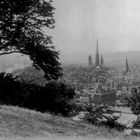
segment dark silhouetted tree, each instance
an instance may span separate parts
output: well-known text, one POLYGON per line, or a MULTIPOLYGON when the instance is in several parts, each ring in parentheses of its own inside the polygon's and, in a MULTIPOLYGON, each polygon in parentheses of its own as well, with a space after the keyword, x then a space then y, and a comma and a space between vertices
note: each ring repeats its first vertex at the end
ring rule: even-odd
POLYGON ((137 88, 133 88, 131 92, 132 92, 130 97, 129 95, 126 99, 128 107, 131 107, 131 110, 134 114, 139 115, 140 113, 140 92, 137 88))
POLYGON ((15 53, 19 53, 23 54, 28 55, 33 62, 33 65, 37 68, 41 69, 45 72, 45 76, 48 80, 53 79, 57 79, 61 74, 61 69, 58 56, 59 54, 55 49, 55 48, 52 42, 52 37, 47 35, 46 33, 47 29, 53 29, 55 21, 53 17, 54 12, 54 7, 52 7, 51 2, 52 1, 40 0, 0 0, 0 55, 15 53))

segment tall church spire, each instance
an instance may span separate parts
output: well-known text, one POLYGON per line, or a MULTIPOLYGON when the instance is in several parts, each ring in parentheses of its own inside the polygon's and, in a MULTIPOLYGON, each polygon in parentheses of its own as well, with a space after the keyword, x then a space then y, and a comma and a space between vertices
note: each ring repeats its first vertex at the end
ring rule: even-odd
POLYGON ((93 56, 89 55, 88 60, 88 66, 91 67, 92 67, 92 57, 93 56))
POLYGON ((100 53, 98 51, 98 41, 97 39, 96 46, 96 54, 100 53))
POLYGON ((129 72, 129 66, 127 56, 126 59, 126 73, 129 72))
POLYGON ((96 48, 95 61, 95 66, 99 66, 100 64, 99 63, 100 61, 98 48, 98 41, 97 39, 96 48))
POLYGON ((103 56, 101 55, 100 63, 102 67, 104 64, 103 56))

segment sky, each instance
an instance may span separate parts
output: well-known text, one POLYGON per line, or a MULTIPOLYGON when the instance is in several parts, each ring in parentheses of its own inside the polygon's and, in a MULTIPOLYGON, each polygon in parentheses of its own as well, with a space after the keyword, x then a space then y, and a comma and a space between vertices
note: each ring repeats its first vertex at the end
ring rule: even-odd
POLYGON ((53 0, 53 4, 56 9, 54 17, 56 21, 56 27, 52 30, 54 43, 59 51, 64 60, 66 56, 81 55, 93 54, 95 51, 97 38, 99 42, 99 49, 102 53, 111 52, 115 52, 129 51, 140 50, 140 0, 53 0))
MULTIPOLYGON (((111 53, 110 58, 108 53, 113 52, 139 51, 140 51, 140 0, 53 0, 53 6, 55 7, 54 16, 56 23, 56 27, 51 31, 46 30, 47 34, 52 35, 54 44, 56 48, 60 53, 60 57, 61 63, 66 63, 71 64, 73 63, 88 64, 88 55, 92 55, 95 59, 96 42, 98 38, 99 46, 99 50, 102 54, 106 63, 106 59, 112 59, 112 55, 116 61, 118 56, 118 59, 125 61, 126 56, 120 58, 120 53, 111 53)), ((18 58, 14 55, 8 57, 4 57, 5 62, 9 65, 9 64, 14 62, 15 60, 19 60, 18 64, 22 64, 21 63, 19 55, 18 58)), ((136 58, 132 54, 133 60, 137 60, 140 52, 136 52, 138 53, 136 58)), ((131 56, 128 56, 129 61, 131 56)), ((3 59, 0 59, 0 62, 3 61, 3 59)), ((125 55, 129 55, 126 52, 125 55)), ((23 60, 25 64, 26 60, 23 60)))

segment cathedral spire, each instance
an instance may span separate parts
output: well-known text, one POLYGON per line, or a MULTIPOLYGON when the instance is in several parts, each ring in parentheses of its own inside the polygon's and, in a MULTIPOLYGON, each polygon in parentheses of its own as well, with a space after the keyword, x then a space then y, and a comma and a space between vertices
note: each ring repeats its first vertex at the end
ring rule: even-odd
POLYGON ((103 56, 101 55, 100 63, 102 67, 104 64, 103 56))
POLYGON ((96 54, 99 54, 98 49, 98 41, 97 39, 96 46, 96 54))
POLYGON ((88 66, 91 67, 92 67, 92 57, 93 56, 89 55, 88 60, 88 66))
POLYGON ((100 60, 99 56, 98 45, 98 41, 97 39, 96 48, 95 61, 95 66, 99 66, 100 64, 98 63, 100 62, 99 58, 100 60))
POLYGON ((126 57, 126 73, 129 72, 129 66, 127 56, 126 57))

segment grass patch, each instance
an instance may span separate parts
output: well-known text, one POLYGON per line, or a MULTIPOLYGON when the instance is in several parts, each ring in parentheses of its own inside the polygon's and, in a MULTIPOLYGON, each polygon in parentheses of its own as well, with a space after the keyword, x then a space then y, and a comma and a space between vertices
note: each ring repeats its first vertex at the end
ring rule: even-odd
POLYGON ((121 137, 125 138, 123 134, 113 129, 109 129, 104 127, 96 127, 92 125, 81 122, 74 121, 70 118, 60 117, 62 116, 57 116, 47 113, 42 113, 35 111, 21 108, 12 106, 0 106, 0 136, 51 136, 55 135, 66 136, 87 136, 92 135, 98 137, 112 138, 117 137, 121 137))

